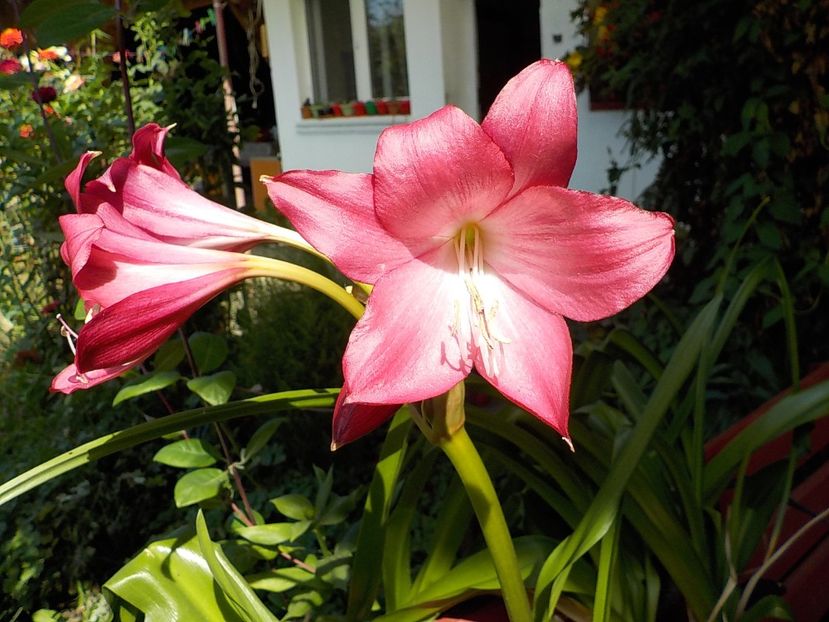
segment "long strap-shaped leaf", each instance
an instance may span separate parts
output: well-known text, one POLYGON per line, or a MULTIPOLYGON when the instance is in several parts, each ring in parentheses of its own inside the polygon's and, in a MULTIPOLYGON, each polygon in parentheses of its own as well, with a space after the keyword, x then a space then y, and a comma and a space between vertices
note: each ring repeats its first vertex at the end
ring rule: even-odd
POLYGON ((335 389, 305 390, 282 392, 218 406, 193 409, 144 423, 94 439, 39 465, 0 485, 0 506, 29 490, 76 468, 112 454, 180 430, 243 416, 262 415, 287 410, 315 408, 329 408, 333 406, 339 391, 335 389))
POLYGON ((694 367, 701 348, 710 332, 721 302, 721 296, 716 296, 698 315, 681 340, 663 373, 635 428, 613 464, 609 477, 601 487, 576 530, 556 548, 543 565, 537 581, 535 596, 535 620, 546 620, 552 617, 551 607, 544 600, 549 599, 550 589, 557 577, 598 542, 606 534, 617 514, 619 500, 640 459, 667 410, 694 367))
POLYGON ((352 565, 352 573, 349 589, 346 619, 355 622, 361 622, 368 619, 371 607, 379 591, 382 577, 381 570, 388 519, 393 495, 407 452, 409 434, 412 424, 411 420, 405 409, 401 409, 392 419, 368 493, 352 565))

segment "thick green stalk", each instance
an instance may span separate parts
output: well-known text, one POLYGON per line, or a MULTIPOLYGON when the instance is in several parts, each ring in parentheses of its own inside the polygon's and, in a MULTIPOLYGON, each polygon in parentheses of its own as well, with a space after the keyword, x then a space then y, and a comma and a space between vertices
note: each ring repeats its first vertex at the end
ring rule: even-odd
POLYGON ((480 456, 463 426, 449 435, 442 435, 435 443, 444 451, 456 470, 466 490, 477 517, 493 562, 502 590, 502 594, 511 622, 531 622, 531 616, 527 594, 520 571, 514 547, 501 506, 490 478, 480 456))

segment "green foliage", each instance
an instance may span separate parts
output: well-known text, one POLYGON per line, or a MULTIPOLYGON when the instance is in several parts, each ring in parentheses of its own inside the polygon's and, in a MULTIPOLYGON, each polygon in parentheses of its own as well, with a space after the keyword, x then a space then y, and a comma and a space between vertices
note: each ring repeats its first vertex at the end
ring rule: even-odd
MULTIPOLYGON (((788 279, 800 329, 803 362, 807 365, 829 358, 827 291, 829 284, 829 214, 825 199, 829 185, 829 96, 826 91, 828 68, 823 50, 829 43, 825 17, 829 7, 827 0, 739 2, 652 0, 600 3, 584 0, 575 15, 589 43, 570 58, 582 86, 589 86, 593 100, 614 99, 635 109, 625 130, 635 158, 658 154, 663 158, 657 179, 643 198, 648 205, 671 212, 678 219, 678 258, 670 272, 672 299, 700 304, 720 289, 730 296, 753 265, 767 258, 778 258, 788 279)), ((787 375, 774 354, 779 338, 783 307, 772 297, 755 301, 751 314, 732 341, 736 360, 724 379, 751 393, 758 384, 778 391, 787 375)))

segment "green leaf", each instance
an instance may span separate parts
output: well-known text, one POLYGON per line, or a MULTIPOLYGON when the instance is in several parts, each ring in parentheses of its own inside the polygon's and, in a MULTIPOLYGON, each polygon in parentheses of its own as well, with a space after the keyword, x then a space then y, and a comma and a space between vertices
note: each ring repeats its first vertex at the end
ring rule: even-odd
POLYGON ((369 613, 380 588, 381 576, 380 570, 383 557, 386 527, 393 495, 408 446, 408 437, 412 423, 405 409, 400 409, 392 420, 369 488, 359 532, 352 568, 352 575, 349 587, 346 619, 352 622, 360 622, 369 619, 369 613))
MULTIPOLYGON (((451 603, 459 597, 473 590, 498 590, 499 584, 489 551, 485 549, 464 559, 443 576, 413 596, 404 606, 409 607, 426 603, 451 603)), ((541 563, 554 544, 552 540, 541 536, 522 536, 514 539, 514 543, 520 572, 524 579, 528 578, 536 567, 541 563)))
POLYGON ((794 621, 794 617, 789 604, 785 601, 783 597, 775 595, 768 595, 757 601, 743 616, 739 618, 740 622, 759 622, 772 619, 794 621))
POLYGON ((211 408, 199 408, 171 415, 103 436, 78 446, 43 463, 0 485, 0 506, 26 492, 67 472, 94 461, 154 439, 189 428, 244 416, 268 415, 279 411, 290 410, 332 408, 340 391, 336 389, 317 389, 281 392, 211 408))
POLYGON ((204 468, 189 472, 182 476, 175 485, 174 494, 174 499, 177 507, 184 507, 216 497, 229 483, 228 475, 226 471, 214 468, 204 468))
POLYGON ((175 167, 180 167, 192 163, 209 151, 209 146, 192 138, 172 136, 165 141, 165 154, 175 167))
POLYGON ((226 403, 231 395, 236 383, 236 377, 233 371, 223 371, 207 376, 202 376, 192 379, 187 382, 187 387, 210 405, 214 406, 226 403))
POLYGON ((299 586, 317 589, 324 589, 327 585, 314 574, 300 567, 292 567, 288 568, 278 568, 245 577, 252 588, 276 593, 284 592, 299 586))
POLYGON ((308 498, 299 494, 289 494, 270 500, 282 515, 295 520, 310 520, 314 518, 315 512, 314 506, 308 498))
POLYGON ((153 358, 153 369, 156 371, 170 371, 175 370, 185 357, 185 350, 181 339, 174 337, 163 344, 156 353, 153 358))
POLYGON ((125 619, 123 608, 128 608, 130 613, 139 612, 144 613, 143 622, 168 622, 172 620, 211 622, 245 622, 243 618, 228 604, 227 600, 217 587, 197 540, 193 537, 189 539, 168 539, 152 543, 121 568, 103 587, 114 596, 116 619, 125 619))
MULTIPOLYGON (((8 90, 26 86, 32 87, 34 79, 28 72, 21 71, 15 74, 8 75, 6 74, 0 74, 0 89, 4 89, 8 90)), ((8 151, 4 149, 4 155, 18 161, 21 158, 16 158, 8 151)))
POLYGON ((137 380, 126 385, 118 392, 113 400, 112 405, 115 406, 122 402, 145 394, 163 389, 176 383, 181 377, 179 373, 175 371, 163 371, 161 372, 155 372, 144 376, 140 376, 137 380))
POLYGON ((214 370, 220 366, 225 360, 228 354, 228 347, 225 338, 219 335, 203 332, 195 332, 190 337, 188 342, 197 367, 200 374, 205 374, 214 370))
POLYGON ((88 34, 97 28, 101 27, 117 15, 114 9, 93 0, 89 2, 66 6, 57 14, 51 14, 41 21, 34 29, 36 39, 39 47, 46 47, 69 43, 88 34))
MULTIPOLYGON (((550 591, 556 578, 588 551, 605 535, 617 516, 619 500, 659 424, 691 372, 717 315, 721 299, 719 295, 704 307, 681 339, 655 388, 636 425, 612 465, 608 476, 593 499, 582 520, 572 534, 565 539, 547 559, 539 574, 535 595, 535 608, 536 620, 550 620, 555 604, 555 598, 550 599, 550 591)), ((713 603, 702 602, 691 605, 706 611, 713 603)))
POLYGON ((251 459, 265 447, 273 435, 285 420, 283 419, 272 419, 262 425, 256 430, 243 450, 243 456, 245 463, 251 459))
POLYGON ((231 606, 239 613, 241 618, 249 622, 278 622, 277 618, 264 605, 244 579, 229 562, 223 553, 220 546, 211 541, 203 514, 200 510, 196 519, 196 527, 199 546, 204 557, 207 562, 214 579, 226 595, 231 606))
POLYGON ((759 448, 787 432, 801 425, 829 415, 829 381, 825 381, 817 385, 785 397, 741 430, 719 453, 712 457, 705 468, 703 498, 712 504, 719 496, 739 464, 748 456, 759 448))
POLYGON ((85 306, 84 300, 82 298, 78 298, 73 311, 73 319, 80 321, 84 321, 86 317, 87 313, 85 306))
MULTIPOLYGON (((255 544, 266 546, 272 546, 295 540, 298 529, 298 523, 290 522, 284 522, 282 523, 272 523, 261 525, 248 526, 237 528, 235 531, 239 536, 255 544)), ((307 531, 308 524, 303 525, 307 531)))
POLYGON ((208 467, 215 463, 220 457, 217 450, 209 443, 199 438, 190 438, 171 443, 160 449, 153 458, 154 461, 170 466, 182 468, 208 467))
POLYGON ((41 609, 34 612, 31 619, 31 622, 61 622, 66 619, 57 611, 49 609, 41 609))

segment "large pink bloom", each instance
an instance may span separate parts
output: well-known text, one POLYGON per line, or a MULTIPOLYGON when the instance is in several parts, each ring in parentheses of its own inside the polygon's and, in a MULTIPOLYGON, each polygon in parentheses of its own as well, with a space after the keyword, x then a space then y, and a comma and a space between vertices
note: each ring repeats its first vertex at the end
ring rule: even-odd
POLYGON ((667 214, 644 211, 621 199, 566 189, 576 158, 576 108, 572 77, 564 64, 543 60, 528 67, 505 86, 481 126, 454 106, 447 106, 420 121, 387 129, 379 138, 372 175, 294 170, 267 182, 271 198, 313 246, 329 256, 349 278, 375 284, 365 314, 352 332, 344 358, 345 389, 334 415, 334 445, 343 445, 382 423, 399 403, 415 402, 442 394, 475 369, 507 397, 567 437, 572 347, 564 316, 581 321, 597 320, 618 312, 648 292, 663 277, 674 255, 673 221, 667 214))
POLYGON ((51 390, 67 393, 99 384, 123 373, 148 357, 195 311, 218 293, 247 277, 263 274, 261 258, 239 253, 177 245, 159 240, 125 220, 115 208, 101 203, 96 213, 66 215, 59 219, 66 239, 61 249, 62 256, 71 269, 73 282, 93 315, 77 336, 75 360, 53 380, 51 390))
POLYGON ((285 241, 302 244, 299 237, 285 229, 245 215, 204 198, 186 185, 164 154, 163 143, 169 129, 152 123, 137 130, 132 138, 133 150, 129 157, 116 159, 103 175, 81 187, 82 178, 89 163, 99 153, 88 152, 82 156, 77 166, 66 178, 65 185, 79 213, 96 213, 102 203, 114 207, 128 222, 162 240, 181 245, 239 251, 246 250, 264 241, 285 241))

